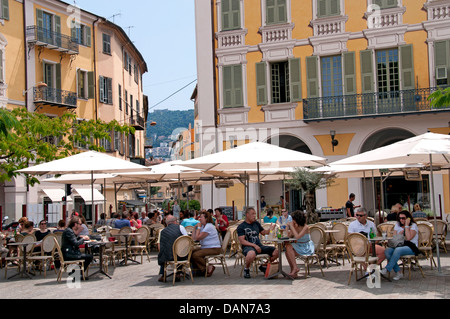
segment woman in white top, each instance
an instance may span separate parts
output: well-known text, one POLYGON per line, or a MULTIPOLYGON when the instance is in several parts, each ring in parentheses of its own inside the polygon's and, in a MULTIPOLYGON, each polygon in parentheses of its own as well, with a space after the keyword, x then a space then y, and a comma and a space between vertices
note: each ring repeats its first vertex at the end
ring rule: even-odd
POLYGON ((193 250, 191 257, 192 263, 204 274, 205 271, 207 271, 207 276, 210 277, 214 271, 215 267, 211 264, 206 270, 206 262, 204 257, 207 256, 219 254, 221 253, 221 245, 218 232, 215 226, 214 226, 212 217, 210 213, 206 211, 201 212, 198 220, 201 221, 195 227, 192 233, 192 237, 194 241, 200 241, 201 247, 193 250))
POLYGON ((398 214, 397 218, 397 222, 394 228, 394 235, 401 234, 405 236, 405 245, 395 248, 387 248, 385 251, 385 255, 388 262, 387 266, 382 270, 382 273, 385 274, 394 270, 396 274, 392 279, 397 280, 401 279, 403 275, 398 264, 397 263, 401 256, 408 255, 415 255, 418 250, 418 244, 419 234, 418 227, 409 211, 403 211, 398 214), (406 243, 407 242, 413 243, 412 244, 406 243))

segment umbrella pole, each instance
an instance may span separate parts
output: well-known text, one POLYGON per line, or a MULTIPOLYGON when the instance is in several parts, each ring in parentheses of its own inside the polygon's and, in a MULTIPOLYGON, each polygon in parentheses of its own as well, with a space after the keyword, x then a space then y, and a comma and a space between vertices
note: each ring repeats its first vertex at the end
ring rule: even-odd
POLYGON ((435 194, 434 183, 433 164, 432 160, 432 156, 430 153, 430 167, 431 187, 431 200, 432 208, 434 215, 434 220, 435 238, 437 254, 438 266, 438 273, 441 273, 440 252, 438 236, 436 212, 435 197, 434 199, 435 194))
POLYGON ((91 171, 91 203, 91 215, 93 223, 93 227, 94 226, 96 221, 95 222, 94 211, 94 184, 93 171, 91 171))
POLYGON ((115 205, 115 209, 116 213, 118 212, 117 207, 117 185, 118 184, 114 183, 114 193, 115 205))
POLYGON ((257 203, 258 221, 260 221, 261 212, 260 211, 260 205, 259 203, 261 191, 260 180, 260 164, 258 161, 257 165, 258 183, 258 193, 256 203, 257 203))

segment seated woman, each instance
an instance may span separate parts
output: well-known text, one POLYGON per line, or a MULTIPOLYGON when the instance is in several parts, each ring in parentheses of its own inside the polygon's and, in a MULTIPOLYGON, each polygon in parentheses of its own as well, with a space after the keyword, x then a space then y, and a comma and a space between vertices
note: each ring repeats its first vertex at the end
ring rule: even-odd
POLYGON ((381 272, 384 276, 385 275, 394 269, 395 275, 392 279, 397 280, 401 279, 403 275, 399 266, 397 263, 401 256, 410 255, 416 255, 419 253, 418 248, 418 244, 419 234, 418 227, 411 214, 409 211, 403 211, 398 214, 397 222, 394 228, 394 235, 401 234, 405 235, 405 245, 400 247, 394 248, 386 247, 385 254, 387 261, 388 259, 388 264, 386 266, 381 272))
POLYGON ((215 267, 211 265, 206 270, 206 263, 205 256, 220 254, 221 252, 221 245, 218 233, 213 223, 213 220, 210 212, 204 211, 200 214, 199 219, 200 223, 196 225, 192 233, 192 237, 194 241, 200 241, 201 248, 197 248, 192 252, 191 259, 193 264, 203 273, 207 270, 207 276, 210 277, 214 271, 215 267))
POLYGON ((414 211, 412 215, 414 219, 419 218, 423 218, 427 219, 427 217, 428 217, 426 213, 422 211, 420 204, 416 203, 414 206, 414 211))
POLYGON ((291 268, 291 272, 289 275, 294 278, 297 278, 299 269, 295 260, 295 257, 299 255, 310 256, 314 254, 315 247, 313 242, 310 237, 310 230, 306 222, 306 215, 301 211, 295 211, 292 215, 292 222, 287 223, 288 233, 289 237, 297 239, 297 242, 291 243, 286 243, 286 257, 291 268))

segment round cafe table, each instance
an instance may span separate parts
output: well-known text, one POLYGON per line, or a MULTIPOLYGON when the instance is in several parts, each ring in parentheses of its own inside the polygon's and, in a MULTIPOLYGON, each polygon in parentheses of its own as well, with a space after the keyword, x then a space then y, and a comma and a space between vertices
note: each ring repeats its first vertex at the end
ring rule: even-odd
POLYGON ((88 278, 89 278, 97 274, 102 274, 109 278, 109 280, 113 278, 106 272, 104 268, 103 257, 105 248, 107 244, 109 244, 117 242, 117 241, 110 242, 98 241, 85 241, 85 243, 88 247, 92 247, 99 246, 99 270, 89 275, 88 278))
POLYGON ((21 271, 14 275, 8 278, 8 280, 20 275, 23 277, 24 274, 27 278, 32 279, 32 278, 28 272, 27 269, 27 254, 26 250, 28 245, 34 245, 40 243, 38 242, 29 242, 27 243, 19 242, 17 243, 9 243, 8 246, 17 247, 23 247, 23 266, 21 271))
MULTIPOLYGON (((120 264, 124 264, 127 265, 127 261, 129 260, 135 263, 140 264, 138 261, 131 258, 129 258, 129 254, 128 250, 129 244, 129 239, 127 238, 127 240, 125 240, 125 259, 120 262, 120 264)), ((114 236, 116 237, 125 236, 125 237, 132 237, 141 235, 138 233, 120 233, 114 236)))
POLYGON ((290 276, 290 275, 283 271, 282 264, 282 262, 283 244, 287 242, 294 242, 298 240, 294 238, 276 238, 274 239, 270 239, 270 241, 276 244, 278 249, 279 254, 278 261, 279 259, 279 264, 278 271, 267 278, 268 279, 270 279, 279 276, 277 275, 282 275, 286 278, 288 278, 292 280, 294 280, 294 278, 290 276))

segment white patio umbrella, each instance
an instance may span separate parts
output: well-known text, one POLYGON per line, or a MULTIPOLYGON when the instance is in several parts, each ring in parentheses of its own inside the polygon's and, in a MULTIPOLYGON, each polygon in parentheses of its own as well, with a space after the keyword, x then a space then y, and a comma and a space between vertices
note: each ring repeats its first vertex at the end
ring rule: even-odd
MULTIPOLYGON (((377 164, 381 165, 404 164, 408 164, 415 165, 419 164, 426 167, 430 167, 431 190, 432 200, 432 209, 434 213, 435 233, 436 241, 438 237, 437 230, 436 208, 435 201, 434 178, 433 169, 436 167, 450 167, 450 135, 431 133, 427 133, 422 135, 408 139, 383 147, 357 155, 332 163, 332 165, 362 165, 377 164)), ((439 246, 437 245, 438 272, 442 273, 441 268, 439 250, 439 246)))
POLYGON ((94 207, 94 174, 113 174, 121 172, 127 172, 150 171, 151 169, 147 167, 131 162, 102 153, 93 151, 90 151, 46 163, 34 166, 17 171, 20 173, 32 175, 40 175, 51 174, 55 175, 76 174, 91 174, 91 183, 92 207, 94 207))
POLYGON ((259 142, 254 142, 217 153, 186 161, 183 162, 183 166, 200 169, 207 171, 220 171, 230 173, 236 172, 237 170, 245 172, 247 170, 252 171, 256 170, 258 178, 258 199, 260 194, 259 185, 260 187, 260 169, 271 169, 275 170, 283 168, 302 167, 316 167, 326 165, 326 159, 317 156, 311 155, 296 151, 283 148, 275 145, 259 142))

